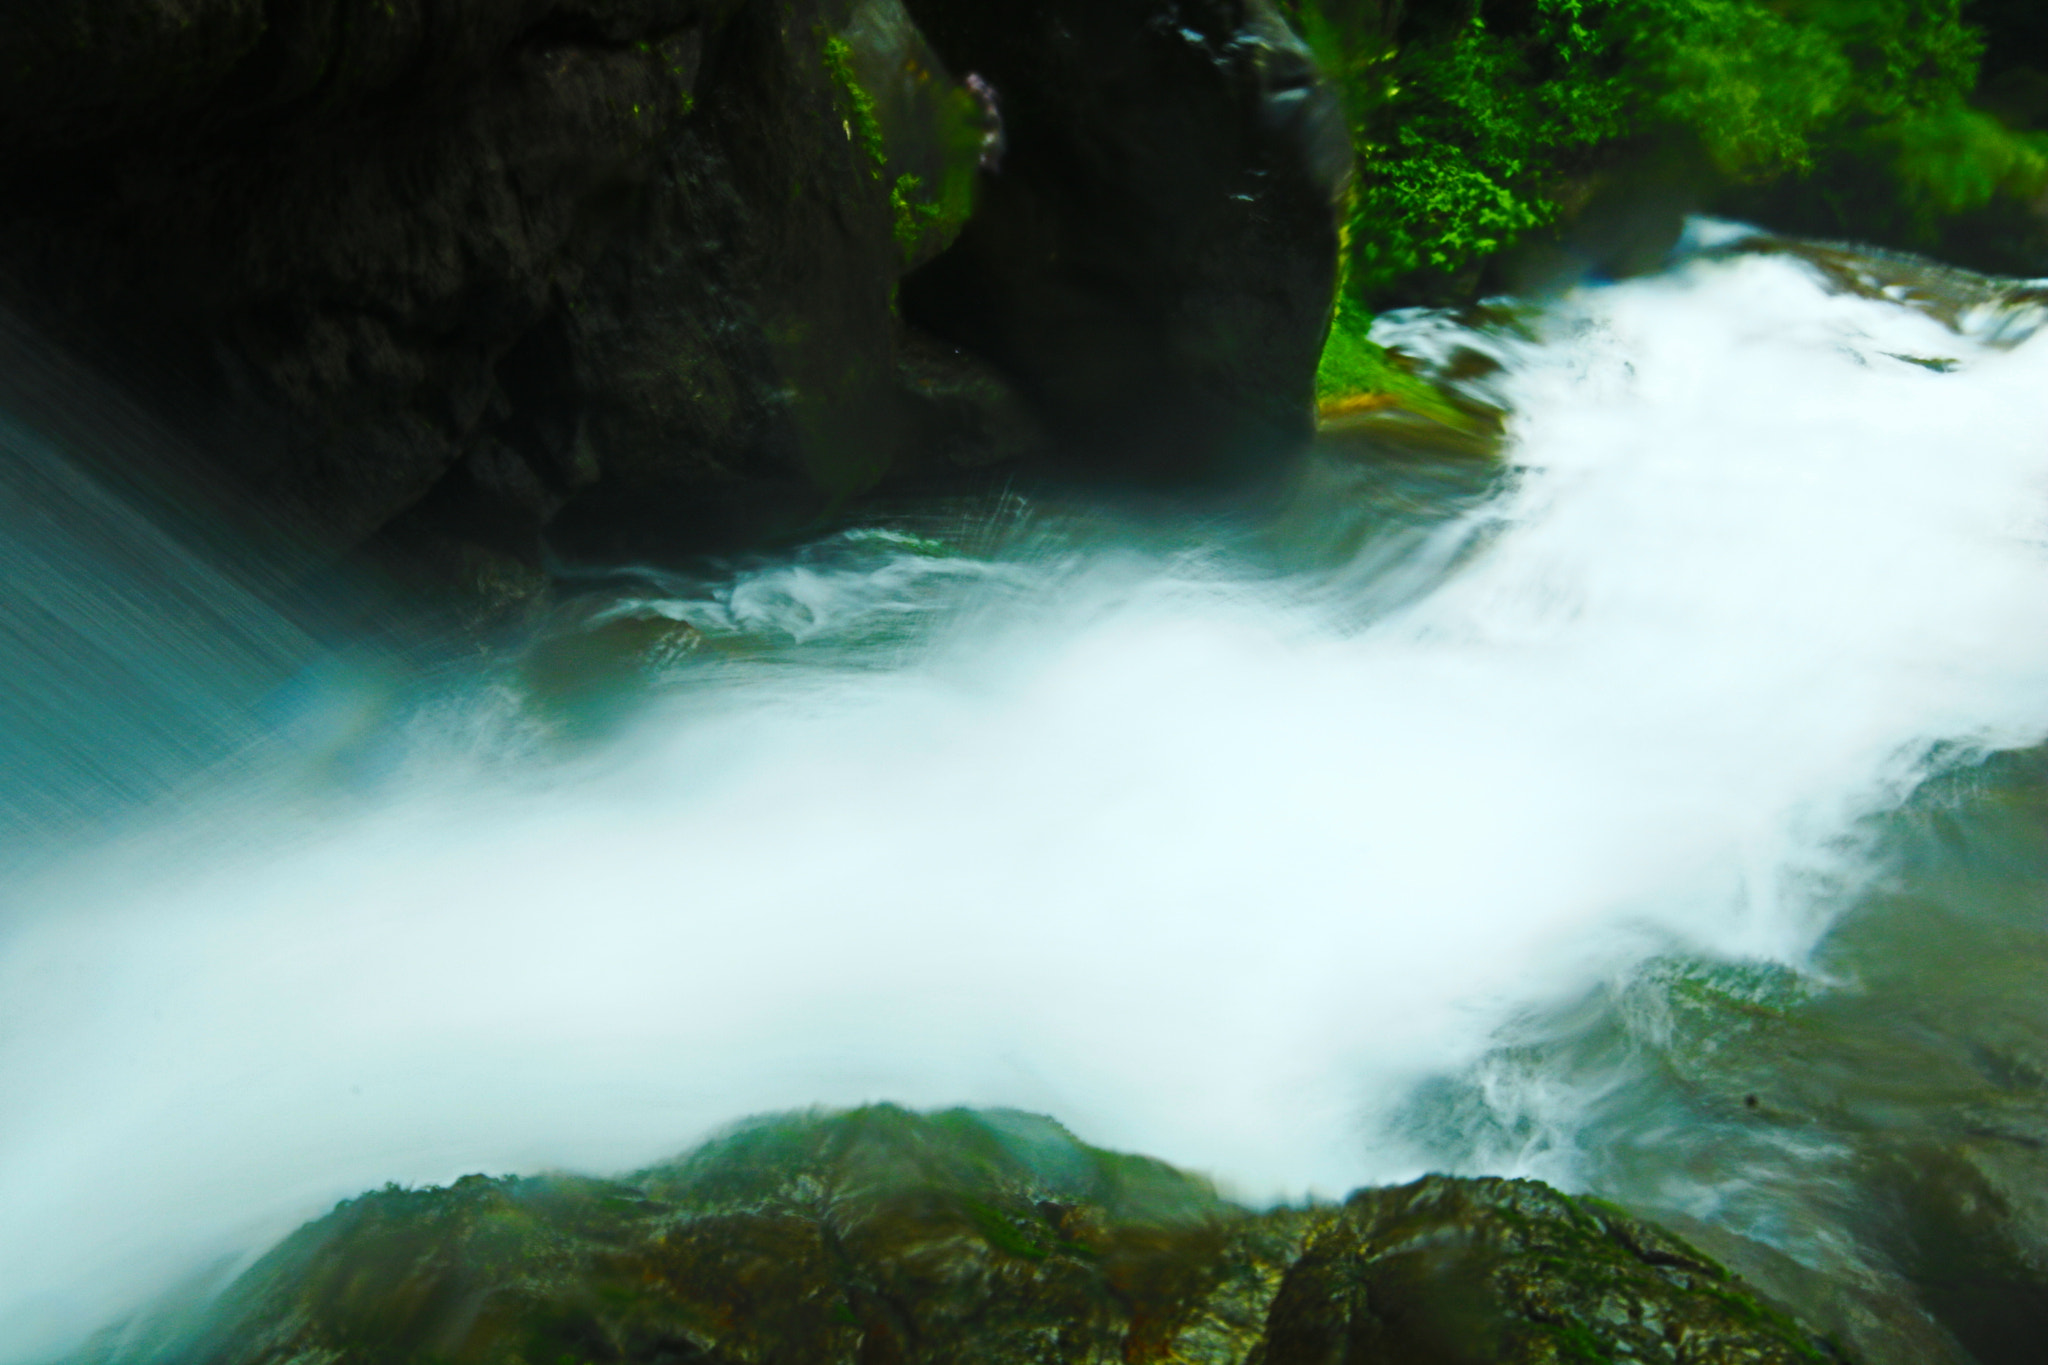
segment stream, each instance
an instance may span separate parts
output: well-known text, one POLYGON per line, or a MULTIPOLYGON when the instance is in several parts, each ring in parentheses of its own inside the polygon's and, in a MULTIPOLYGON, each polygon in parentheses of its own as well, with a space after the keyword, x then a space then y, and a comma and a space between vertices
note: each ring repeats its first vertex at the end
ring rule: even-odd
POLYGON ((802 547, 692 567, 587 573, 516 657, 450 662, 419 678, 320 654, 206 558, 159 537, 79 474, 64 525, 25 492, 0 507, 9 592, 44 615, 1 619, 22 663, 0 716, 10 876, 0 935, 0 1362, 44 1360, 161 1294, 202 1294, 292 1227, 366 1187, 533 1169, 629 1170, 758 1111, 877 1101, 1011 1106, 1053 1114, 1085 1140, 1197 1168, 1246 1201, 1328 1196, 1433 1170, 1530 1175, 1639 1206, 1710 1247, 1760 1245, 1784 1292, 1825 1279, 1838 1317, 1989 1363, 2022 1359, 2048 1298, 2048 389, 2048 297, 1904 260, 1778 248, 1704 222, 1668 271, 1529 307, 1383 317, 1376 334, 1508 416, 1500 466, 1371 434, 1319 450, 1278 507, 1240 515, 1167 513, 1018 488, 889 504, 802 547), (147 563, 108 566, 107 542, 145 545, 147 563))

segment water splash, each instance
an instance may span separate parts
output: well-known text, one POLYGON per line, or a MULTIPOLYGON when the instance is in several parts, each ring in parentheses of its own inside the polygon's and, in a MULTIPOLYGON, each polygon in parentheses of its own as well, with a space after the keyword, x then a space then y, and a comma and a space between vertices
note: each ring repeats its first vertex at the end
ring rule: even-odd
POLYGON ((22 888, 0 954, 0 1331, 14 1357, 60 1344, 183 1270, 247 1250, 364 1185, 551 1165, 623 1169, 745 1112, 819 1103, 1002 1104, 1054 1112, 1088 1138, 1208 1170, 1255 1198, 1397 1177, 1435 1159, 1389 1127, 1415 1085, 1483 1058, 1505 1019, 1677 950, 1799 965, 1868 866, 1853 836, 1862 816, 1898 803, 1942 752, 2030 745, 2048 735, 2048 354, 1995 309, 1959 330, 1925 309, 1836 289, 1797 258, 1742 253, 1576 296, 1507 327, 1463 333, 1441 316, 1396 318, 1397 336, 1488 348, 1506 367, 1487 381, 1512 412, 1512 474, 1478 503, 1370 535, 1347 563, 1282 569, 1247 536, 1087 530, 1010 517, 1006 534, 875 533, 705 582, 651 580, 617 600, 702 633, 659 704, 605 744, 542 760, 517 691, 482 686, 421 713, 368 801, 266 791, 185 814, 172 833, 22 888))

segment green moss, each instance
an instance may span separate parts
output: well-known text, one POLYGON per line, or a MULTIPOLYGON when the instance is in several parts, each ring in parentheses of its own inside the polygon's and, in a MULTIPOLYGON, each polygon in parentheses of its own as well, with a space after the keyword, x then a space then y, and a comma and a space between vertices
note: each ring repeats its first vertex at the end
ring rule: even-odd
POLYGON ((885 139, 878 119, 874 97, 859 83, 854 73, 852 48, 843 38, 829 35, 822 44, 822 60, 835 88, 848 138, 865 152, 870 163, 870 174, 876 179, 882 179, 887 163, 885 139))
POLYGON ((660 62, 664 72, 678 86, 675 109, 678 116, 686 117, 694 112, 696 101, 688 85, 693 73, 683 54, 683 45, 674 39, 658 44, 642 39, 633 45, 637 51, 660 62))
POLYGON ((1725 1289, 1708 1286, 1702 1291, 1719 1303, 1731 1319, 1757 1330, 1775 1335, 1806 1359, 1819 1365, 1828 1365, 1829 1355, 1789 1316, 1765 1305, 1752 1297, 1725 1289))
POLYGON ((912 253, 926 233, 937 224, 941 211, 939 203, 919 197, 924 185, 922 178, 914 174, 905 173, 897 178, 891 193, 895 239, 907 254, 912 253))
POLYGON ((1389 352, 1369 339, 1370 317, 1354 306, 1341 306, 1335 319, 1317 371, 1317 402, 1327 416, 1340 415, 1350 408, 1395 407, 1469 434, 1479 435, 1481 423, 1451 401, 1437 386, 1403 368, 1389 352))
POLYGON ((1344 1207, 1254 1213, 1222 1202, 1204 1182, 1156 1162, 1086 1147, 1051 1121, 1005 1111, 924 1115, 878 1106, 845 1114, 786 1115, 743 1124, 689 1157, 622 1182, 560 1176, 515 1180, 466 1179, 447 1189, 370 1194, 299 1233, 245 1275, 164 1359, 364 1360, 390 1365, 564 1365, 631 1358, 823 1360, 900 1354, 907 1339, 927 1358, 1015 1365, 1052 1359, 1174 1359, 1185 1323, 1229 1324, 1232 1359, 1283 1355, 1307 1335, 1340 1340, 1375 1321, 1386 1359, 1483 1359, 1553 1365, 1648 1358, 1649 1310, 1705 1342, 1716 1359, 1779 1360, 1805 1339, 1791 1321, 1645 1260, 1632 1240, 1655 1232, 1634 1223, 1623 1237, 1591 1215, 1600 1210, 1531 1182, 1426 1180, 1409 1187, 1360 1192, 1344 1207), (961 1244, 962 1233, 979 1234, 998 1259, 961 1244), (1097 1249, 1058 1232, 1084 1226, 1097 1249))
POLYGON ((991 1246, 1008 1254, 1031 1260, 1044 1260, 1049 1254, 1048 1250, 1024 1235, 1007 1216, 992 1206, 970 1198, 964 1198, 962 1205, 976 1229, 991 1246))
POLYGON ((1560 1323, 1546 1324, 1542 1330, 1550 1339, 1560 1361, 1578 1365, 1614 1365, 1613 1357, 1603 1348, 1599 1337, 1577 1320, 1568 1320, 1560 1323))
POLYGON ((1779 1025, 1790 1022, 1793 1010, 1812 1001, 1816 991, 1804 977, 1780 964, 1753 962, 1712 963, 1674 957, 1653 965, 1646 982, 1664 989, 1674 1010, 1698 1010, 1714 1015, 1717 1030, 1728 1030, 1748 1024, 1779 1025))
POLYGON ((922 176, 906 172, 895 179, 890 200, 893 218, 893 235, 908 265, 928 254, 935 254, 955 238, 968 220, 973 208, 973 176, 949 174, 936 189, 928 189, 922 176))

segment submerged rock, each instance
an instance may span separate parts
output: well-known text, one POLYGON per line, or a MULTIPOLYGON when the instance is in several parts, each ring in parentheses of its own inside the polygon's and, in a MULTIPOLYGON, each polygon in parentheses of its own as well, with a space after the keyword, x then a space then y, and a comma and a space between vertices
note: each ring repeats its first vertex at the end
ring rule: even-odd
POLYGON ((1365 1365, 1369 1362, 1743 1362, 1822 1362, 1844 1358, 1753 1298, 1740 1282, 1683 1243, 1612 1208, 1526 1181, 1432 1178, 1323 1205, 1255 1213, 1224 1200, 1207 1182, 1151 1160, 1086 1147, 1048 1119, 1001 1111, 917 1115, 885 1107, 751 1122, 678 1162, 623 1179, 470 1177, 442 1190, 387 1189, 350 1202, 289 1238, 228 1291, 205 1324, 149 1358, 198 1365, 304 1362, 619 1362, 623 1365, 950 1362, 1236 1362, 1240 1365, 1365 1365))
MULTIPOLYGON (((1578 1167, 1592 1183, 1665 1222, 1851 1348, 1866 1365, 2036 1365, 2048 1336, 2048 1000, 2040 986, 2048 976, 2048 746, 1948 760, 1895 809, 1870 817, 1858 833, 1883 873, 1831 905, 1832 924, 1804 965, 1673 955, 1528 1023, 1475 1071, 1436 1090, 1411 1113, 1414 1131, 1488 1135, 1438 1149, 1455 1161, 1482 1160, 1500 1133, 1517 1133, 1529 1110, 1493 1109, 1481 1092, 1517 1097, 1540 1076, 1546 1115, 1571 1095, 1578 1167)), ((1944 307, 1932 291, 1912 306, 1944 307)), ((1857 258, 1876 272, 1891 262, 1857 258)))

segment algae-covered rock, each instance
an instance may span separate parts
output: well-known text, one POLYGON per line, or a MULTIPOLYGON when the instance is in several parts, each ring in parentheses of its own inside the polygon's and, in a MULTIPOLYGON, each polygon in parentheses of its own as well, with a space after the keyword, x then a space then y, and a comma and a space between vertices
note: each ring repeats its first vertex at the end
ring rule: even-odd
POLYGON ((1291 1362, 1546 1362, 1555 1361, 1816 1362, 1843 1358, 1781 1314, 1759 1303, 1717 1264, 1677 1239, 1598 1201, 1572 1198, 1537 1182, 1433 1177, 1405 1187, 1360 1192, 1312 1238, 1304 1255, 1290 1267, 1251 1365, 1291 1362))
POLYGON ((1369 1365, 1373 1362, 1808 1362, 1840 1359, 1695 1251, 1620 1212, 1525 1181, 1438 1179, 1355 1195, 1347 1204, 1253 1212, 1227 1202, 1206 1182, 1157 1162, 1088 1148, 1049 1120, 1005 1111, 918 1115, 887 1107, 752 1122, 679 1161, 623 1180, 468 1178, 444 1190, 387 1190, 352 1201, 291 1237, 229 1290, 204 1326, 154 1357, 187 1365, 612 1362, 628 1365, 933 1362, 1013 1363, 1232 1362, 1242 1365, 1369 1365))
MULTIPOLYGON (((2048 925, 2041 894, 2048 881, 2048 747, 1956 760, 1862 830, 1886 875, 1844 897, 1828 932, 1800 970, 1779 962, 1670 956, 1528 1024, 1478 1069, 1417 1104, 1412 1132, 1483 1134, 1468 1148, 1444 1145, 1447 1161, 1474 1162, 1534 1112, 1556 1115, 1569 1095, 1580 1170, 1590 1182, 1663 1220, 1876 1365, 2035 1365, 2048 1338, 2048 994, 2048 925), (1492 1108, 1480 1093, 1525 1098, 1540 1076, 1544 1109, 1492 1108)), ((1964 299, 1914 268, 1925 289, 1914 301, 1939 317, 1964 299)))

